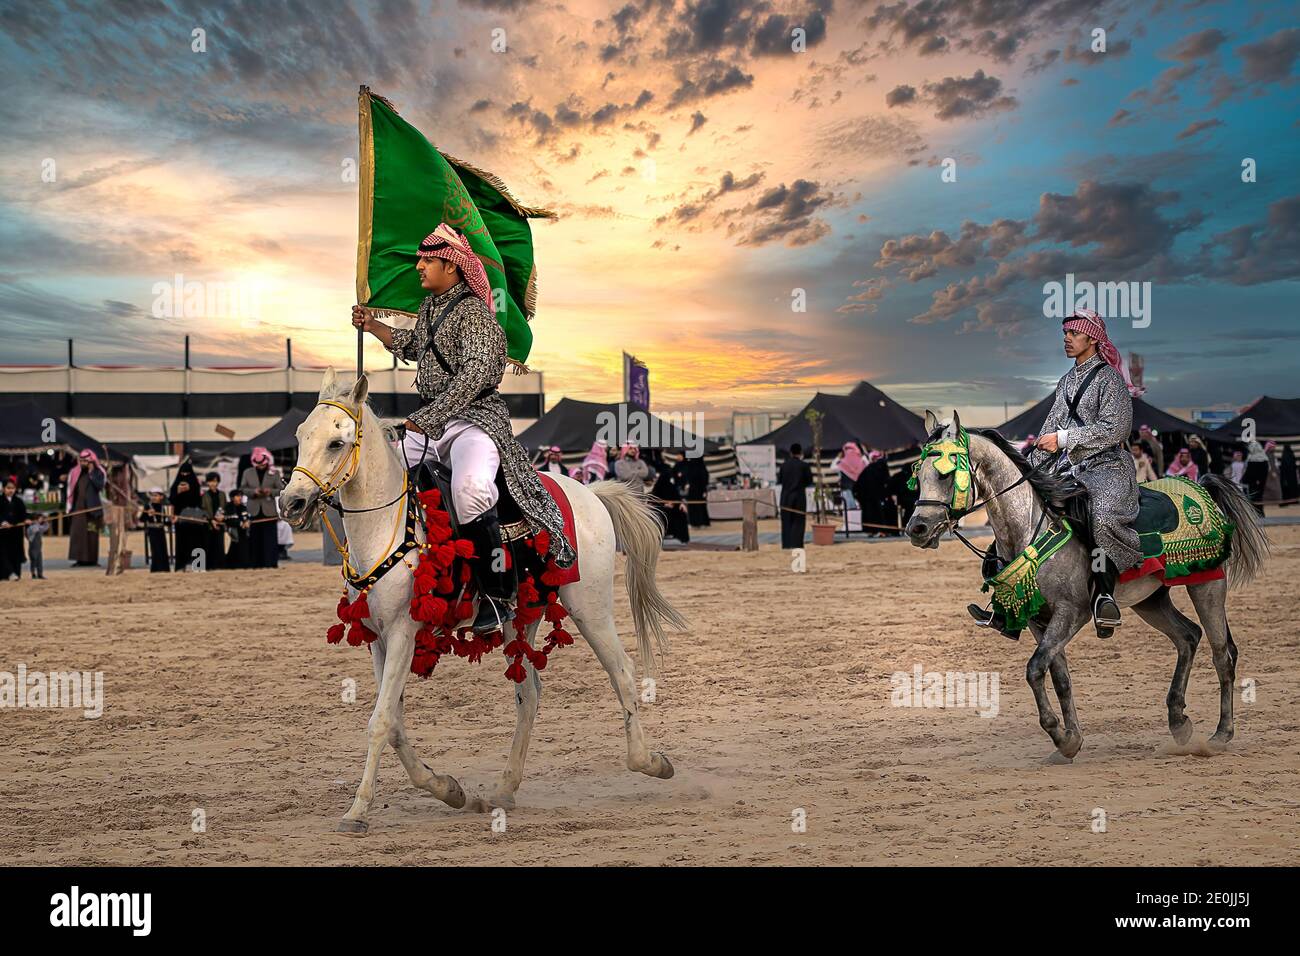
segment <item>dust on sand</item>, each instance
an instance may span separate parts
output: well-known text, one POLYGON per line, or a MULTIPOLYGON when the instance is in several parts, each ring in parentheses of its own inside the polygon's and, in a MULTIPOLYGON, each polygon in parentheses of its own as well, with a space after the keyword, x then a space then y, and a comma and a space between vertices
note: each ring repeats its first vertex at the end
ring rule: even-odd
MULTIPOLYGON (((102 670, 107 703, 99 720, 61 709, 0 710, 0 855, 10 864, 1070 864, 1290 864, 1300 863, 1300 656, 1294 584, 1300 577, 1300 527, 1270 528, 1275 550, 1262 579, 1229 599, 1240 677, 1255 682, 1255 702, 1237 702, 1237 739, 1219 756, 1179 755, 1166 730, 1164 701, 1174 662, 1172 645, 1130 613, 1117 637, 1103 642, 1086 630, 1068 648, 1085 745, 1071 766, 1042 766, 1051 749, 1022 676, 1029 648, 972 628, 962 607, 978 597, 978 566, 957 542, 923 553, 902 542, 809 548, 807 574, 792 574, 789 555, 769 546, 757 553, 673 553, 660 561, 660 586, 693 624, 674 643, 642 716, 652 747, 670 754, 678 774, 667 782, 627 772, 619 711, 605 674, 583 641, 552 655, 524 781, 504 832, 493 832, 491 816, 452 810, 409 784, 391 749, 383 758, 370 835, 360 840, 332 832, 360 778, 374 685, 367 651, 324 643, 340 587, 336 569, 294 563, 278 570, 152 576, 138 568, 114 579, 89 570, 49 571, 47 582, 0 583, 6 621, 0 671, 102 670), (923 671, 1000 672, 999 712, 891 707, 891 673, 923 671), (347 679, 356 681, 357 702, 341 701, 347 679), (195 810, 206 816, 206 833, 192 831, 195 810), (797 811, 806 813, 806 833, 791 829, 797 811), (1092 829, 1099 808, 1106 814, 1105 833, 1092 829)), ((446 659, 428 682, 412 678, 406 694, 406 722, 415 748, 433 769, 456 776, 471 794, 485 792, 504 765, 514 721, 512 694, 498 651, 478 666, 446 659)), ((1207 642, 1203 642, 1192 674, 1187 707, 1202 740, 1217 721, 1217 687, 1207 642)), ((621 575, 615 608, 626 646, 634 647, 621 575)), ((1174 601, 1190 614, 1190 602, 1180 588, 1174 601)))

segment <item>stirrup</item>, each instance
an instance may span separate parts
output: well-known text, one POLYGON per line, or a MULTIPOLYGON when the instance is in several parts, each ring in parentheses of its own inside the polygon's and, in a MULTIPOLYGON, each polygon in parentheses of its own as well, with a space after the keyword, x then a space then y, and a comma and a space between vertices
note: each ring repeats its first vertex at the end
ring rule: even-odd
POLYGON ((1093 608, 1093 619, 1095 628, 1100 638, 1109 638, 1114 632, 1123 623, 1119 608, 1112 595, 1102 593, 1095 596, 1093 608))
POLYGON ((485 595, 480 595, 477 613, 471 629, 477 634, 490 633, 499 630, 504 631, 504 625, 515 618, 515 610, 508 602, 492 598, 485 595))
POLYGON ((1006 629, 1004 621, 999 621, 991 606, 987 608, 981 608, 974 603, 967 605, 967 611, 978 626, 991 629, 1009 639, 1019 641, 1019 631, 1011 632, 1006 629))

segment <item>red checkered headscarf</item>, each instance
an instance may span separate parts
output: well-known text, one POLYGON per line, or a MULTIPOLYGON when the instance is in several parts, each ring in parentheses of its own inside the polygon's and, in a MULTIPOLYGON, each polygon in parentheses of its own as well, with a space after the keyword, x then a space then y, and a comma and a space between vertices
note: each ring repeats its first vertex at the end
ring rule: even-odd
POLYGON ((421 258, 438 258, 451 262, 457 266, 471 290, 491 308, 492 302, 490 283, 483 265, 463 235, 445 223, 440 223, 435 230, 421 242, 417 255, 421 258))
POLYGON ((1136 398, 1142 395, 1146 389, 1133 385, 1124 363, 1118 350, 1109 339, 1104 321, 1094 310, 1079 309, 1063 322, 1063 329, 1076 331, 1085 334, 1096 342, 1098 351, 1105 362, 1120 373, 1132 397, 1136 398))

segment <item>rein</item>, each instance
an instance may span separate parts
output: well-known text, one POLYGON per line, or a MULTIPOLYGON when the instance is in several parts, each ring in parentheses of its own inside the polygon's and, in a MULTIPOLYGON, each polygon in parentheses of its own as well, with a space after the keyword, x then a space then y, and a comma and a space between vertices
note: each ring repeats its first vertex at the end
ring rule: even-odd
MULTIPOLYGON (((933 466, 940 475, 953 474, 953 490, 949 500, 918 498, 915 504, 943 507, 946 513, 949 531, 963 543, 970 551, 985 561, 995 553, 996 544, 988 549, 979 549, 964 536, 956 525, 958 519, 983 507, 1027 481, 1052 460, 1048 458, 1034 466, 1009 485, 986 498, 973 504, 967 503, 974 493, 974 478, 969 457, 969 435, 964 428, 960 428, 957 439, 946 438, 924 445, 908 483, 909 488, 917 489, 920 469, 925 461, 935 457, 933 466)), ((1040 516, 1030 540, 1036 537, 1050 509, 1044 501, 1040 516)))

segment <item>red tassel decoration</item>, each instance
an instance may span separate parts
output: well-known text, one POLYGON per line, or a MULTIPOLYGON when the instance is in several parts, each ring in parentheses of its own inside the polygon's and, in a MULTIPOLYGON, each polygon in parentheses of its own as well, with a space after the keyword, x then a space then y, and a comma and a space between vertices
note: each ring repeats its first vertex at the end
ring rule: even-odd
MULTIPOLYGON (((425 679, 431 675, 443 655, 452 654, 478 664, 484 655, 499 647, 511 661, 504 674, 517 684, 527 679, 525 659, 538 671, 544 670, 554 647, 571 645, 574 638, 558 624, 570 615, 558 599, 561 572, 549 556, 550 535, 543 531, 525 540, 522 565, 508 548, 505 555, 507 568, 515 568, 520 576, 513 639, 507 644, 501 629, 482 635, 472 634, 468 627, 457 627, 473 615, 474 590, 469 560, 475 556, 472 542, 455 537, 438 489, 430 489, 416 495, 424 513, 426 543, 419 548, 413 575, 413 592, 408 611, 412 619, 422 623, 416 635, 410 671, 425 679), (542 649, 534 649, 526 639, 528 628, 543 618, 553 626, 542 649)), ((329 644, 369 645, 379 636, 362 622, 371 615, 365 591, 350 602, 346 589, 335 610, 339 622, 328 628, 326 638, 329 644)))

